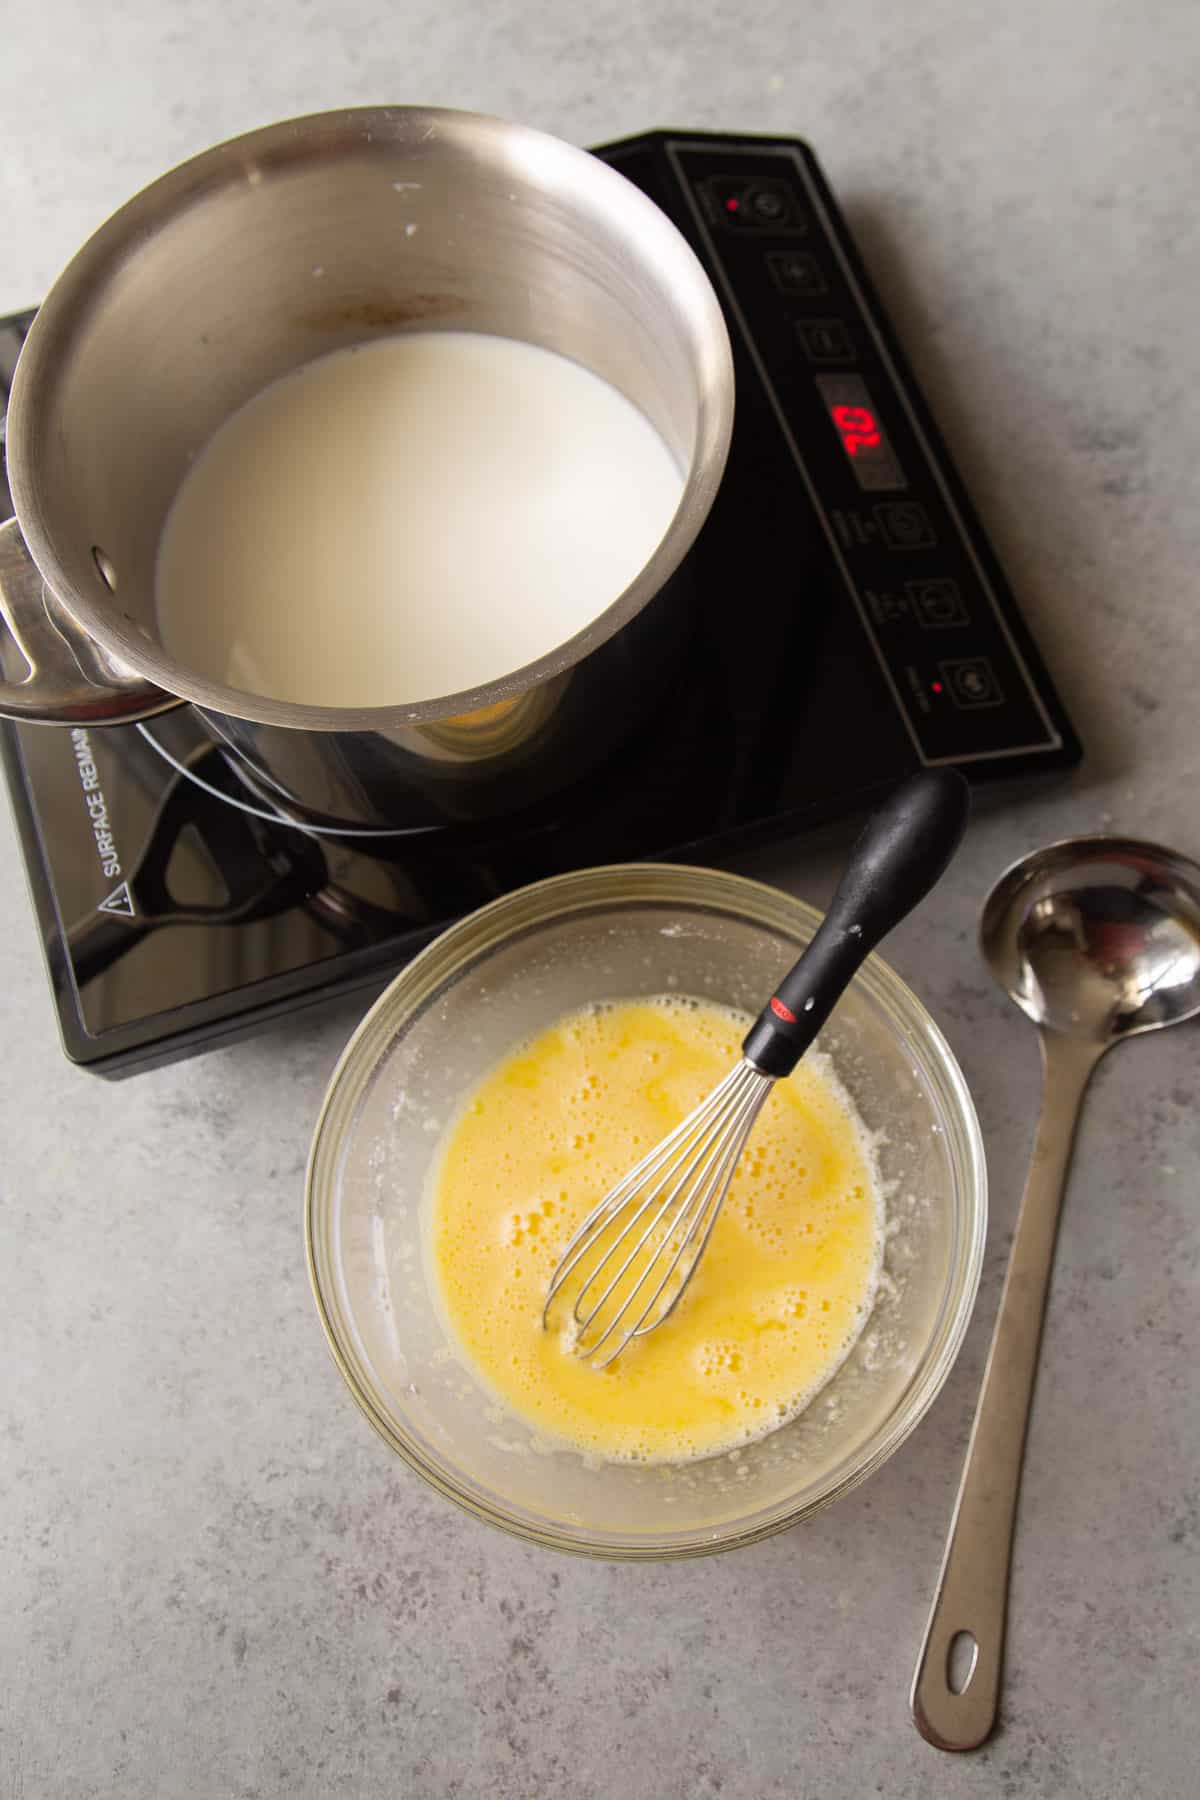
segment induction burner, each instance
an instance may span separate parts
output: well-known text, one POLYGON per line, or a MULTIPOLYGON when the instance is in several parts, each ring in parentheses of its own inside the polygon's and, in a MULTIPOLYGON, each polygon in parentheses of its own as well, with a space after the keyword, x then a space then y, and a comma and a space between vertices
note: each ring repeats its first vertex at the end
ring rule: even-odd
MULTIPOLYGON (((454 918, 512 888, 561 870, 633 858, 691 860, 857 816, 880 790, 920 764, 955 763, 975 784, 1070 769, 1081 755, 1078 743, 812 153, 802 142, 658 132, 598 151, 669 212, 706 264, 727 315, 736 364, 737 416, 729 465, 714 508, 689 558, 697 623, 658 718, 613 761, 541 807, 484 827, 405 828, 385 835, 315 831, 280 816, 206 738, 186 706, 141 725, 89 730, 3 724, 0 742, 67 1056, 109 1077, 175 1059, 300 1007, 382 981, 454 918)), ((4 394, 31 314, 0 321, 0 394, 4 394)), ((12 510, 0 480, 0 517, 12 510)))

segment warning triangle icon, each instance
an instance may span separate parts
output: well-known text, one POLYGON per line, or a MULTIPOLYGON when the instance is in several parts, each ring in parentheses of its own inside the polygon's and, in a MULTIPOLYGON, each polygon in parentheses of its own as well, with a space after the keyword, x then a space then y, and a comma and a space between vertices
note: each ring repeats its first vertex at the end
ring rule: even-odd
POLYGON ((97 907, 97 911, 131 918, 135 916, 135 908, 127 881, 122 881, 97 907))

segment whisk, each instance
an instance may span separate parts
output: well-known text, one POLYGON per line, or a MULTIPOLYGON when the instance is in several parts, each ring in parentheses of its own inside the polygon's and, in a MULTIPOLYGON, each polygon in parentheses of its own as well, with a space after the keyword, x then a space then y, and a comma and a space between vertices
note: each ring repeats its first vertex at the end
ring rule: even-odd
POLYGON ((970 808, 967 784, 955 770, 925 770, 905 781, 869 820, 850 855, 827 915, 803 954, 783 979, 743 1041, 741 1060, 698 1106, 600 1200, 573 1234, 551 1278, 541 1320, 546 1328, 553 1304, 573 1275, 578 1280, 570 1315, 574 1351, 598 1370, 608 1367, 634 1340, 655 1330, 673 1314, 691 1281, 711 1236, 734 1172, 761 1108, 776 1080, 792 1073, 870 950, 933 888, 960 842, 970 808))

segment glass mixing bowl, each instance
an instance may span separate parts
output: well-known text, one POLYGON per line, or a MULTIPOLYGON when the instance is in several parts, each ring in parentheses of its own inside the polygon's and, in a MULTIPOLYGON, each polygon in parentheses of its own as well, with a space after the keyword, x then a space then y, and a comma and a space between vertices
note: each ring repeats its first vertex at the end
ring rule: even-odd
POLYGON ((911 1432, 940 1390, 962 1341, 978 1285, 986 1221, 986 1167, 977 1119, 959 1066, 928 1014, 882 959, 870 957, 819 1039, 876 1140, 888 1216, 884 1271, 873 1312, 853 1352, 805 1412, 756 1443, 693 1463, 641 1465, 600 1461, 549 1441, 503 1406, 459 1358, 436 1303, 424 1242, 431 1167, 443 1132, 470 1087, 510 1049, 567 1011, 600 1000, 676 991, 755 1013, 818 927, 820 914, 778 891, 735 875, 696 868, 639 864, 570 873, 511 894, 456 924, 404 969, 366 1016, 336 1067, 316 1131, 306 1184, 308 1255, 314 1294, 333 1354, 359 1406, 387 1442, 437 1489, 481 1518, 539 1544, 609 1558, 669 1558, 726 1549, 780 1530, 835 1500, 877 1469, 911 1432))

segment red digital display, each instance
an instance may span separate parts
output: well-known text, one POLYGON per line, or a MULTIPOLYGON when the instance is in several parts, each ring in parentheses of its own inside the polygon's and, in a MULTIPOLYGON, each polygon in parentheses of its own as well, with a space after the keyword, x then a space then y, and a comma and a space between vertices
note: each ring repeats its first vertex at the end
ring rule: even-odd
POLYGON ((836 405, 831 408, 831 416, 839 432, 848 455, 854 457, 881 444, 882 434, 873 413, 865 407, 845 405, 836 405))
POLYGON ((905 477, 885 432, 878 412, 863 380, 856 373, 821 374, 814 379, 832 425, 852 468, 859 487, 867 491, 895 491, 906 487, 905 477))

